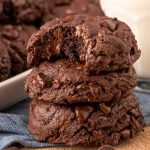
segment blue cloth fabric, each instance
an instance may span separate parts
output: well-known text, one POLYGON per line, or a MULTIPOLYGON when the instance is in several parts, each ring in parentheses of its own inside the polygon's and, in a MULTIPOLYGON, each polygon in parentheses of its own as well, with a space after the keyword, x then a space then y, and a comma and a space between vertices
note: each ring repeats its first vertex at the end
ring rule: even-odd
MULTIPOLYGON (((57 146, 51 144, 38 142, 34 141, 29 133, 27 128, 28 116, 28 110, 29 100, 25 100, 4 111, 0 113, 0 150, 4 149, 6 147, 10 146, 11 144, 18 143, 26 147, 44 147, 57 146)), ((150 124, 150 94, 138 93, 135 94, 139 97, 139 99, 140 107, 144 115, 146 123, 149 124, 150 124)))
POLYGON ((53 146, 47 143, 43 143, 34 141, 29 133, 27 128, 28 116, 28 110, 29 100, 25 100, 21 102, 4 111, 0 113, 0 150, 1 150, 13 144, 18 143, 26 147, 44 147, 53 146))

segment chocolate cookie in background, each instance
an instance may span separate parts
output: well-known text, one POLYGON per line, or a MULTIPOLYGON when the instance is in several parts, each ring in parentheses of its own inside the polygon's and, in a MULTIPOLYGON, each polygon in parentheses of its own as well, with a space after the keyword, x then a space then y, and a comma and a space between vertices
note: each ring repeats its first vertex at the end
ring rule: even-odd
POLYGON ((45 1, 46 0, 1 0, 2 10, 3 15, 4 15, 7 19, 4 18, 0 18, 0 19, 3 23, 7 23, 14 24, 19 23, 34 24, 34 25, 41 20, 42 17, 44 13, 45 1), (6 20, 8 19, 9 19, 10 20, 6 20))
POLYGON ((79 63, 85 65, 85 70, 88 74, 92 75, 96 75, 103 71, 114 71, 119 70, 130 67, 140 56, 140 51, 137 46, 137 43, 133 34, 130 28, 124 23, 116 19, 105 17, 81 15, 75 15, 59 18, 57 18, 50 22, 48 22, 40 28, 40 30, 33 34, 29 40, 27 48, 28 53, 27 60, 29 65, 36 65, 40 63, 44 60, 49 60, 50 62, 53 57, 58 57, 62 59, 67 58, 74 63, 79 63))
POLYGON ((4 44, 9 53, 11 60, 12 67, 11 68, 11 76, 15 75, 22 72, 27 69, 26 60, 27 50, 26 52, 26 47, 28 40, 32 33, 36 31, 36 28, 34 26, 18 25, 17 26, 8 24, 9 25, 1 25, 0 28, 0 37, 4 44))
POLYGON ((98 146, 106 144, 115 145, 121 140, 119 139, 129 138, 135 136, 138 132, 142 130, 144 126, 144 122, 143 117, 139 109, 139 104, 138 106, 137 98, 131 93, 129 93, 119 101, 112 101, 108 103, 91 104, 79 105, 80 104, 68 106, 60 105, 53 104, 41 101, 33 100, 30 105, 29 118, 29 123, 28 127, 34 139, 38 141, 47 141, 52 144, 59 144, 59 143, 68 145, 73 146, 79 145, 84 146, 92 145, 93 146, 98 145, 98 146))
POLYGON ((77 0, 30 0, 1 0, 0 5, 0 21, 3 23, 19 24, 21 23, 30 24, 34 25, 39 26, 46 22, 47 21, 49 21, 57 17, 60 17, 68 15, 75 14, 83 13, 91 15, 104 15, 99 5, 99 4, 98 0, 81 0, 83 1, 77 0))
POLYGON ((99 4, 99 0, 46 0, 47 2, 47 9, 45 14, 43 18, 42 17, 43 22, 46 22, 51 20, 57 17, 61 17, 70 15, 81 14, 85 14, 98 16, 103 16, 104 14, 99 4))
POLYGON ((10 57, 8 53, 7 48, 3 43, 4 42, 0 41, 0 82, 6 79, 10 76, 11 64, 11 62, 10 57))
POLYGON ((98 76, 89 76, 83 71, 84 65, 77 65, 73 64, 68 60, 59 60, 54 62, 43 62, 38 67, 34 67, 32 71, 28 77, 25 84, 26 91, 28 91, 31 98, 34 99, 47 101, 51 103, 60 104, 84 103, 101 102, 112 101, 112 99, 119 100, 126 91, 132 90, 136 85, 136 73, 133 67, 116 72, 104 73, 101 72, 98 76))

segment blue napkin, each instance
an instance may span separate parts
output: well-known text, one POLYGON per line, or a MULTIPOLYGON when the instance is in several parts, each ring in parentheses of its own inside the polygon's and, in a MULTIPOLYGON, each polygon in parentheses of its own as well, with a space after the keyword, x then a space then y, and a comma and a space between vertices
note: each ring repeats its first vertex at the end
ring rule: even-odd
POLYGON ((21 102, 0 113, 0 150, 1 150, 13 144, 19 143, 20 144, 26 147, 48 147, 53 145, 51 144, 39 142, 34 141, 29 133, 28 128, 27 130, 28 114, 28 110, 29 100, 25 100, 21 102))
MULTIPOLYGON (((55 145, 49 144, 45 142, 45 143, 38 142, 34 141, 29 133, 27 128, 28 116, 28 110, 29 100, 25 100, 21 102, 8 109, 1 113, 0 114, 0 150, 4 149, 4 148, 16 143, 18 143, 26 147, 44 147, 57 146, 55 145)), ((139 97, 139 99, 140 107, 144 115, 146 123, 149 124, 150 122, 150 94, 138 93, 135 94, 139 97)))

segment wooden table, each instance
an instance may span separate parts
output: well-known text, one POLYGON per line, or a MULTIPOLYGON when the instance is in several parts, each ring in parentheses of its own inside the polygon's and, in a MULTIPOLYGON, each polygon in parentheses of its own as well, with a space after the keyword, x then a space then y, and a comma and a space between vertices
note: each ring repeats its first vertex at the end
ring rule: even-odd
MULTIPOLYGON (((148 127, 146 127, 144 131, 145 132, 140 133, 139 135, 132 139, 127 140, 121 143, 120 145, 116 146, 116 150, 150 150, 150 126, 148 127)), ((97 150, 97 148, 95 147, 84 147, 86 148, 82 147, 57 147, 57 148, 52 147, 50 148, 45 148, 41 149, 43 148, 37 149, 29 149, 25 148, 21 150, 97 150)))

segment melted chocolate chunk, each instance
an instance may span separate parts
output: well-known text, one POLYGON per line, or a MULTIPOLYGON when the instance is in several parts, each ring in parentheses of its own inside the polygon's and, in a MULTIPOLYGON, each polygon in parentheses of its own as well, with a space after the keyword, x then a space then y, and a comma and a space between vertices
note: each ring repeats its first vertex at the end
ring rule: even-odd
POLYGON ((81 123, 87 120, 93 110, 93 107, 89 106, 77 106, 75 109, 76 116, 78 121, 81 123))
POLYGON ((115 18, 113 19, 104 21, 102 25, 106 26, 107 27, 112 31, 118 30, 117 29, 118 23, 117 18, 115 18))
POLYGON ((108 115, 110 113, 111 109, 111 108, 107 106, 103 103, 102 103, 98 106, 100 106, 100 110, 105 114, 108 115))

